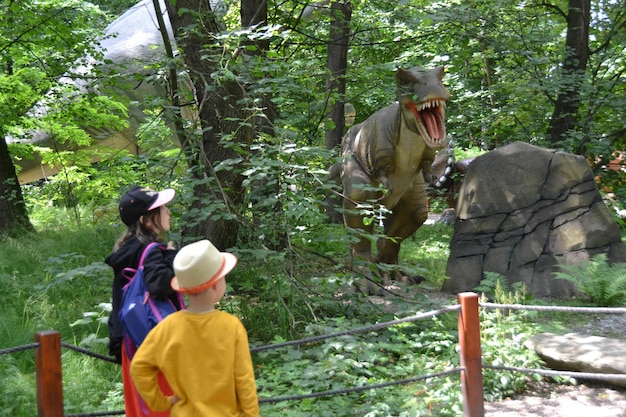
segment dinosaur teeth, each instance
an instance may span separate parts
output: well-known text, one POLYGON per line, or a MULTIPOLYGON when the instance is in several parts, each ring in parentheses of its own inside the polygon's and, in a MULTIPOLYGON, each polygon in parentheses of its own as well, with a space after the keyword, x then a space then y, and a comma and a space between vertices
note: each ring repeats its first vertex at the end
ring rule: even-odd
POLYGON ((442 100, 430 100, 421 104, 418 111, 422 111, 431 108, 435 108, 446 105, 444 104, 446 103, 442 100))

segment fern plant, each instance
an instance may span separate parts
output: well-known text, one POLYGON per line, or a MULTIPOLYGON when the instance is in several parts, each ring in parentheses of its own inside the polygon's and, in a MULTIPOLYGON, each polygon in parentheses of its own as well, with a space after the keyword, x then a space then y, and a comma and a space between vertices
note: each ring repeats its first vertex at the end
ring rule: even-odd
POLYGON ((595 305, 611 307, 624 305, 626 302, 626 263, 618 263, 612 264, 607 261, 607 255, 603 253, 595 256, 589 260, 585 261, 578 265, 559 265, 560 271, 554 273, 555 278, 565 280, 574 284, 579 291, 588 296, 595 305))
POLYGON ((490 271, 484 271, 484 280, 481 280, 479 285, 475 287, 475 290, 488 295, 493 299, 495 303, 504 304, 523 304, 527 296, 527 288, 524 282, 518 282, 510 284, 507 278, 501 274, 490 271))
MULTIPOLYGON (((475 291, 481 292, 481 302, 486 302, 489 298, 498 304, 524 304, 527 296, 527 288, 524 282, 518 282, 510 284, 507 278, 502 274, 490 271, 485 271, 483 280, 475 287, 475 291)), ((509 316, 511 313, 510 309, 496 309, 496 317, 500 325, 503 318, 509 316)), ((520 313, 520 317, 526 315, 520 313)))

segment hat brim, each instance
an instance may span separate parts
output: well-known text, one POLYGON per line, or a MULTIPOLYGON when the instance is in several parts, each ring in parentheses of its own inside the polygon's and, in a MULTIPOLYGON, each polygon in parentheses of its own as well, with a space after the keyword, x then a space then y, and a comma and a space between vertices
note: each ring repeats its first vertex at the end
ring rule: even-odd
POLYGON ((175 190, 170 188, 157 192, 158 195, 157 198, 148 209, 148 211, 149 211, 162 206, 168 203, 174 198, 175 194, 175 190))
POLYGON ((215 285, 219 279, 227 275, 237 264, 237 257, 231 253, 225 252, 221 252, 223 259, 222 265, 215 275, 214 275, 206 282, 197 286, 188 288, 180 287, 177 277, 175 275, 171 281, 171 287, 176 291, 185 294, 196 294, 215 285))

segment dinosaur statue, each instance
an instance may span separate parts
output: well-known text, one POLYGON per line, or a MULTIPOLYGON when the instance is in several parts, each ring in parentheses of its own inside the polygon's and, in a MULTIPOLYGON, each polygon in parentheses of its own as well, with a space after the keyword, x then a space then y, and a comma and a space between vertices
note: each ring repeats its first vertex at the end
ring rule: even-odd
MULTIPOLYGON (((398 69, 396 74, 397 86, 397 103, 378 110, 363 122, 352 126, 343 138, 341 154, 343 159, 339 171, 343 188, 343 217, 345 226, 360 231, 359 240, 351 245, 351 258, 371 259, 371 244, 365 235, 373 232, 374 222, 367 220, 360 209, 365 204, 383 205, 387 211, 383 220, 385 238, 378 238, 376 255, 373 261, 377 263, 397 265, 401 242, 412 234, 426 221, 428 213, 425 177, 432 177, 431 166, 438 150, 447 146, 445 123, 445 104, 450 95, 442 83, 444 68, 440 67, 426 71, 416 67, 408 70, 398 69)), ((391 279, 418 284, 418 278, 403 277, 397 269, 388 275, 391 279)))

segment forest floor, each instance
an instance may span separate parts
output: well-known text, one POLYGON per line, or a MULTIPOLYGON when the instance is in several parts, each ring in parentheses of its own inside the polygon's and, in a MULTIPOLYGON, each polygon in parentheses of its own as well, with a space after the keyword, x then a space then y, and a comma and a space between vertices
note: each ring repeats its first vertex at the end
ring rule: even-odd
MULTIPOLYGON (((551 417, 626 417, 626 387, 613 387, 594 382, 585 382, 577 385, 562 385, 551 383, 544 383, 529 387, 529 390, 522 395, 496 402, 485 403, 485 416, 492 417, 528 417, 532 416, 551 417)), ((626 315, 596 315, 585 324, 576 330, 577 333, 607 337, 626 336, 626 315)))
MULTIPOLYGON (((499 401, 484 403, 485 417, 529 417, 533 416, 546 417, 626 417, 626 388, 610 386, 605 384, 591 381, 579 381, 576 385, 544 381, 539 383, 531 383, 523 394, 499 401)), ((587 318, 585 324, 571 329, 572 332, 597 336, 626 338, 626 315, 608 314, 598 314, 587 318)), ((418 293, 431 299, 434 305, 441 303, 446 304, 445 300, 449 300, 455 296, 419 286, 418 293)), ((391 297, 369 297, 373 303, 389 310, 394 310, 394 303, 389 301, 391 297)), ((391 285, 388 289, 395 292, 407 294, 406 289, 391 285)))
POLYGON ((523 395, 495 402, 485 402, 485 417, 529 417, 533 416, 548 417, 626 417, 626 389, 609 387, 596 385, 592 383, 575 385, 559 385, 547 383, 533 387, 523 395))

